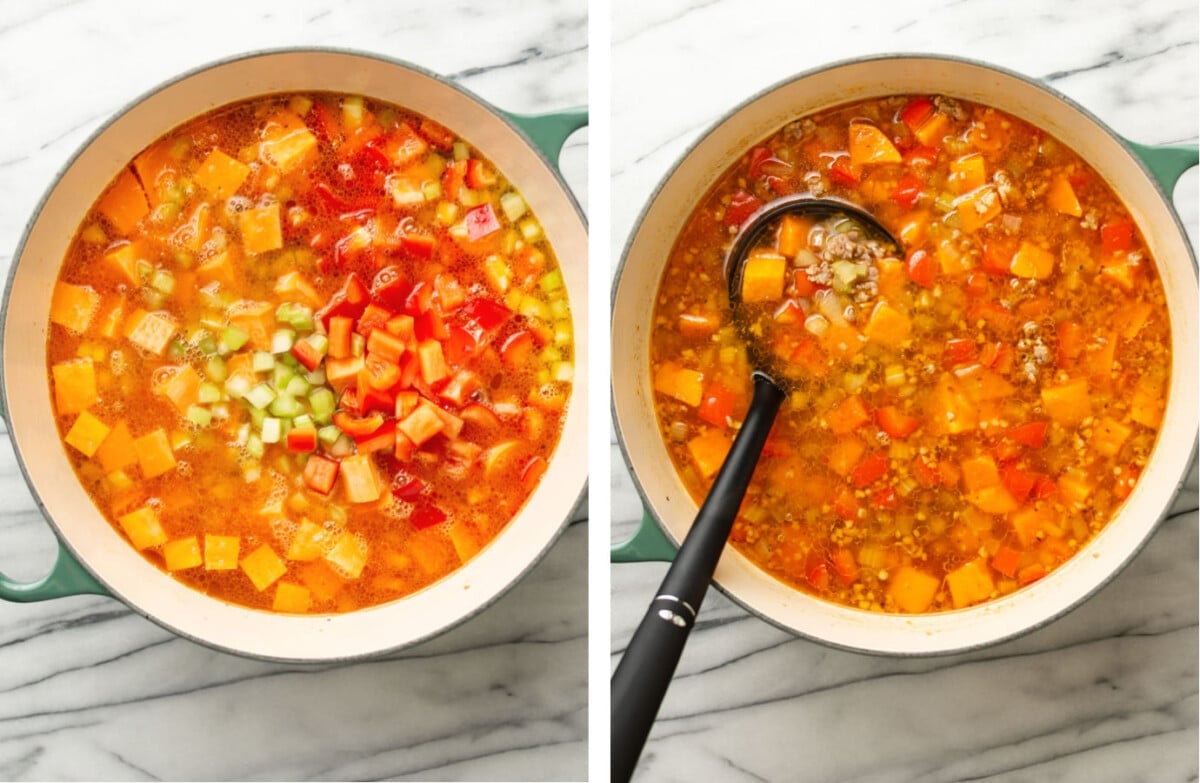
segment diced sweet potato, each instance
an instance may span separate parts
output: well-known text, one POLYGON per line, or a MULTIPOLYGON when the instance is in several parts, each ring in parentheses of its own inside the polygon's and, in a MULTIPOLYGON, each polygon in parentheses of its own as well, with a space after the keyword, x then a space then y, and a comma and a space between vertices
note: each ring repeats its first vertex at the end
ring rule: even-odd
POLYGON ((782 255, 762 253, 751 256, 744 264, 741 291, 742 302, 778 301, 783 295, 787 265, 787 261, 782 255))
POLYGON ((1128 340, 1134 338, 1148 321, 1154 309, 1150 303, 1143 301, 1133 301, 1119 309, 1114 315, 1112 325, 1121 337, 1128 340))
POLYGON ((1030 546, 1045 538, 1056 520, 1055 513, 1049 503, 1038 503, 1020 510, 1010 516, 1010 522, 1019 540, 1023 546, 1030 546))
POLYGON ((789 212, 781 219, 776 238, 776 251, 786 258, 794 258, 807 244, 807 239, 813 224, 813 220, 789 212))
POLYGON ((272 335, 276 326, 275 309, 270 303, 250 300, 238 300, 229 309, 229 323, 248 334, 250 346, 256 350, 270 351, 272 335))
POLYGON ((971 492, 990 487, 997 486, 1001 483, 998 469, 992 457, 985 454, 975 456, 965 459, 961 463, 963 483, 967 490, 971 492))
POLYGON ((318 142, 315 135, 302 126, 298 128, 290 128, 274 137, 262 142, 262 150, 266 157, 281 173, 286 174, 300 167, 316 150, 318 142))
POLYGON ((86 410, 81 412, 64 438, 65 442, 78 450, 89 458, 95 454, 111 431, 109 427, 86 410))
POLYGON ((868 164, 899 163, 902 159, 900 153, 880 128, 866 122, 852 122, 849 126, 849 141, 850 163, 856 166, 868 164))
POLYGON ((1057 386, 1044 387, 1041 393, 1044 408, 1049 416, 1056 422, 1065 426, 1075 426, 1090 415, 1091 407, 1088 380, 1079 378, 1057 386))
POLYGON ((1077 217, 1082 216, 1082 209, 1074 190, 1066 176, 1059 175, 1054 177, 1046 194, 1048 206, 1060 213, 1077 217))
POLYGON ((987 181, 985 162, 983 156, 978 153, 972 153, 950 162, 950 175, 947 182, 957 194, 963 194, 985 185, 987 181))
POLYGON ((940 583, 937 578, 910 566, 901 566, 888 581, 888 595, 900 611, 911 613, 921 613, 926 611, 934 598, 940 583))
POLYGON ((1014 276, 1025 278, 1042 279, 1048 278, 1053 273, 1055 266, 1055 258, 1054 254, 1042 248, 1027 241, 1022 241, 1017 251, 1013 256, 1010 263, 1010 270, 1014 276))
POLYGON ((101 198, 97 204, 97 209, 111 224, 118 233, 128 235, 136 228, 139 222, 149 214, 149 207, 146 196, 141 184, 131 170, 125 168, 118 176, 111 187, 101 198))
POLYGON ((241 568, 257 589, 261 592, 282 577, 287 571, 287 566, 268 544, 263 544, 246 556, 240 563, 241 568))
POLYGON ((340 469, 341 482, 347 502, 354 503, 368 503, 377 501, 381 495, 382 491, 378 475, 370 455, 357 454, 341 460, 340 469))
POLYGON ((186 364, 177 367, 155 391, 163 396, 173 405, 180 415, 186 415, 190 407, 199 401, 199 392, 202 381, 201 377, 191 365, 186 364))
POLYGON ((197 184, 218 199, 227 199, 236 193, 250 173, 250 167, 225 153, 218 148, 213 150, 199 167, 193 178, 197 184))
POLYGON ((167 139, 163 139, 147 148, 134 159, 133 166, 138 178, 143 185, 147 200, 152 208, 156 207, 164 201, 167 188, 176 180, 180 160, 171 154, 173 142, 167 139))
POLYGON ((688 441, 687 447, 693 463, 703 479, 707 479, 716 474, 722 465, 728 452, 732 445, 732 441, 724 431, 719 429, 710 429, 688 441))
POLYGON ((1081 507, 1085 505, 1095 488, 1095 484, 1086 471, 1080 468, 1069 468, 1059 478, 1057 484, 1061 500, 1066 504, 1081 507))
POLYGON ((989 514, 1006 514, 1015 511, 1019 508, 1018 502, 1004 486, 988 486, 968 494, 968 500, 979 509, 989 514))
POLYGON ((913 133, 923 145, 939 147, 950 126, 950 118, 945 114, 939 111, 928 117, 913 133))
POLYGON ((441 343, 435 340, 427 340, 420 343, 417 348, 417 355, 422 379, 429 385, 450 376, 450 369, 444 357, 441 343))
POLYGON ((869 340, 893 348, 899 348, 909 337, 911 330, 911 321, 907 314, 885 301, 879 301, 873 309, 863 332, 869 340))
POLYGON ((59 416, 82 412, 98 400, 98 395, 94 365, 91 358, 82 358, 56 363, 52 368, 56 409, 59 416))
POLYGON ((846 398, 836 405, 827 413, 825 418, 830 430, 839 435, 847 434, 870 422, 872 418, 865 406, 860 395, 855 394, 846 398))
POLYGON ((141 550, 160 545, 166 541, 167 537, 156 514, 152 508, 147 505, 118 518, 118 522, 136 549, 141 550))
POLYGON ((1001 215, 1003 208, 998 194, 992 186, 988 185, 977 189, 958 198, 953 202, 963 229, 967 232, 974 232, 1001 215))
POLYGON ((89 286, 78 286, 58 281, 55 286, 52 296, 50 314, 51 321, 77 333, 86 333, 99 307, 101 296, 89 286))
POLYGON ((301 614, 308 612, 312 604, 312 593, 308 588, 288 582, 280 581, 277 586, 272 606, 274 612, 301 614))
POLYGON ((229 248, 211 256, 196 268, 196 280, 199 285, 205 285, 216 281, 224 288, 231 288, 235 285, 236 279, 234 264, 229 248))
POLYGON ((279 249, 283 246, 279 207, 276 202, 267 206, 243 211, 238 216, 239 229, 242 239, 242 247, 249 254, 260 254, 279 249))
POLYGON ((827 458, 830 470, 841 476, 848 476, 859 463, 866 451, 866 445, 857 437, 849 435, 839 438, 830 448, 827 458))
POLYGON ((351 579, 357 579, 365 566, 369 551, 367 541, 362 537, 347 531, 341 534, 330 550, 324 557, 325 561, 334 567, 339 574, 351 579))
POLYGON ((106 473, 111 473, 126 468, 137 461, 137 456, 134 444, 134 440, 125 421, 119 421, 112 427, 111 431, 96 450, 94 456, 106 473))
POLYGON ((406 436, 415 446, 419 447, 443 430, 445 424, 437 413, 434 406, 426 401, 422 401, 415 410, 397 424, 397 430, 406 436))
POLYGON ((346 580, 338 574, 323 559, 307 562, 297 570, 300 580, 312 593, 314 598, 323 602, 333 599, 344 585, 346 580))
POLYGON ((1164 411, 1164 404, 1161 389, 1143 381, 1136 386, 1131 397, 1130 417, 1132 421, 1152 429, 1158 429, 1161 423, 1164 411))
POLYGON ((163 545, 163 553, 167 570, 172 572, 181 570, 185 570, 200 566, 203 562, 198 540, 195 536, 169 541, 163 545))
POLYGON ((988 599, 996 589, 989 567, 983 558, 976 558, 946 575, 946 581, 955 608, 962 608, 988 599))
POLYGON ((465 562, 475 555, 481 547, 481 537, 479 532, 471 521, 464 518, 457 518, 449 526, 447 534, 460 560, 465 562))
POLYGON ((949 373, 945 373, 938 380, 928 402, 929 424, 930 431, 936 434, 957 434, 974 429, 977 425, 977 413, 975 405, 969 400, 949 373))
POLYGON ((680 333, 686 337, 697 338, 706 338, 716 333, 720 326, 719 317, 714 313, 697 313, 685 312, 679 316, 678 326, 680 333))
POLYGON ((663 362, 656 368, 654 376, 654 390, 664 394, 694 407, 699 405, 703 396, 703 385, 704 377, 702 373, 682 367, 674 362, 663 362))
POLYGON ((311 561, 320 558, 326 549, 331 533, 322 526, 305 519, 299 526, 289 545, 286 556, 288 560, 297 561, 311 561))
POLYGON ((411 537, 408 542, 408 551, 419 568, 429 575, 434 576, 442 574, 458 565, 460 561, 456 551, 445 533, 437 528, 428 528, 411 537))
POLYGON ((1132 293, 1137 287, 1140 276, 1140 268, 1130 262, 1128 258, 1123 255, 1119 255, 1105 261, 1100 270, 1101 279, 1116 286, 1126 293, 1132 293))
POLYGON ((232 570, 237 568, 240 545, 240 536, 225 536, 206 534, 204 542, 204 563, 206 570, 232 570))
POLYGON ((137 262, 146 256, 141 242, 132 242, 120 246, 105 255, 103 261, 114 274, 124 283, 130 286, 137 286, 142 283, 137 268, 137 262))
POLYGON ((1093 432, 1090 442, 1092 447, 1101 454, 1108 457, 1113 457, 1117 455, 1126 441, 1132 433, 1132 428, 1110 417, 1103 417, 1096 422, 1093 428, 1093 432))
POLYGON ((143 312, 135 323, 126 323, 129 340, 142 349, 157 356, 161 356, 178 328, 168 314, 161 312, 143 312))
POLYGON ((164 429, 160 428, 150 433, 134 440, 134 449, 144 478, 149 479, 162 475, 172 470, 176 465, 176 459, 168 435, 164 429))

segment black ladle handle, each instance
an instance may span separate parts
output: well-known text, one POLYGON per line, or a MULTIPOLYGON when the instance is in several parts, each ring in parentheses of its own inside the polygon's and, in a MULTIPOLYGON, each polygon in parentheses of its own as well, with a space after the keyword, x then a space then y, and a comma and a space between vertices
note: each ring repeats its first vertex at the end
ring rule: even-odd
POLYGON ((634 634, 611 680, 611 781, 629 781, 660 706, 725 545, 750 480, 785 393, 765 375, 756 372, 751 406, 711 489, 648 610, 634 634))

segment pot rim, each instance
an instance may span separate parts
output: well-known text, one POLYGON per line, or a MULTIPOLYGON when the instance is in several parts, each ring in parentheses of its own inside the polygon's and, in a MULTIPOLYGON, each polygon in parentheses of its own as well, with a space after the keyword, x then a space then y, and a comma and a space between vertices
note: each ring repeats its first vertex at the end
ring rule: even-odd
MULTIPOLYGON (((13 284, 32 231, 42 215, 46 204, 66 174, 109 128, 138 106, 169 88, 203 73, 240 62, 281 55, 330 54, 370 60, 411 71, 459 93, 477 105, 516 134, 552 176, 586 233, 588 226, 587 219, 577 199, 558 169, 520 126, 501 109, 445 76, 403 59, 355 48, 306 45, 262 48, 230 55, 195 66, 166 79, 125 102, 102 121, 78 146, 50 179, 24 225, 15 248, 0 305, 0 348, 4 342, 13 284)), ((135 612, 177 636, 216 650, 249 659, 301 665, 319 665, 377 658, 417 645, 448 632, 478 615, 502 598, 536 566, 559 540, 587 492, 588 482, 586 477, 560 522, 541 548, 494 593, 445 625, 396 645, 349 654, 314 658, 253 653, 212 639, 203 638, 177 627, 166 618, 151 613, 119 591, 83 557, 49 512, 9 427, 9 436, 18 467, 33 498, 37 509, 52 531, 59 545, 97 582, 114 598, 135 612)), ((0 410, 6 420, 10 409, 5 374, 0 371, 0 410)), ((355 610, 362 613, 377 610, 408 597, 403 596, 395 600, 355 610)), ((212 600, 248 611, 260 611, 208 596, 212 600)), ((279 93, 255 92, 244 95, 243 100, 279 93)), ((205 112, 172 121, 171 129, 205 112)), ((409 595, 415 595, 436 586, 440 579, 409 595)), ((311 615, 314 621, 331 615, 311 615)), ((555 447, 555 456, 560 451, 561 441, 555 447)))
MULTIPOLYGON (((774 92, 804 79, 838 69, 867 63, 922 60, 953 65, 967 65, 1009 77, 1045 93, 1082 115, 1122 148, 1161 199, 1188 254, 1193 269, 1197 268, 1197 259, 1179 215, 1170 198, 1144 162, 1130 147, 1127 141, 1090 110, 1042 81, 1016 71, 976 59, 952 55, 915 52, 896 52, 841 59, 803 70, 774 82, 750 95, 706 126, 678 157, 658 182, 644 203, 627 236, 610 287, 610 312, 615 314, 618 292, 631 251, 647 217, 666 186, 682 164, 722 126, 751 105, 774 92)), ((945 656, 986 648, 1033 632, 1068 614, 1109 584, 1146 546, 1162 521, 1170 516, 1173 502, 1194 464, 1198 461, 1197 449, 1200 439, 1199 431, 1192 436, 1190 459, 1184 462, 1182 472, 1174 482, 1174 491, 1164 501, 1157 517, 1147 533, 1106 576, 1095 583, 1074 601, 1032 623, 982 641, 929 651, 883 650, 828 640, 789 625, 742 599, 715 578, 710 583, 726 598, 749 613, 792 635, 844 651, 904 658, 945 656)), ((617 408, 617 399, 610 372, 610 412, 622 458, 644 509, 662 534, 678 548, 680 542, 661 518, 634 466, 617 408)), ((970 607, 935 614, 946 615, 972 611, 970 607)), ((764 571, 765 578, 776 579, 764 571)))

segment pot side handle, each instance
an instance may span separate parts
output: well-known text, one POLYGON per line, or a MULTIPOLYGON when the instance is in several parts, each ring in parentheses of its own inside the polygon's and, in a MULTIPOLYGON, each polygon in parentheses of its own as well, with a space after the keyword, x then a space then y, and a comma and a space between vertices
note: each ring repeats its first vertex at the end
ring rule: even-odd
POLYGON ((1183 146, 1149 146, 1126 140, 1126 143, 1135 154, 1146 166, 1154 178, 1158 181, 1169 199, 1171 198, 1175 185, 1184 172, 1200 163, 1200 147, 1195 145, 1183 146))
POLYGON ((587 107, 576 107, 559 111, 542 114, 523 114, 504 112, 505 116, 523 132, 535 146, 545 155, 554 167, 558 168, 560 153, 567 139, 572 133, 589 123, 587 107))
POLYGON ((648 562, 653 561, 670 562, 676 554, 676 548, 659 527, 648 510, 644 509, 642 521, 636 533, 629 539, 612 547, 610 551, 610 562, 621 563, 648 562))
POLYGON ((17 582, 0 573, 0 599, 13 602, 25 603, 42 601, 76 595, 89 594, 107 596, 111 594, 89 574, 60 542, 55 564, 47 576, 32 582, 17 582))

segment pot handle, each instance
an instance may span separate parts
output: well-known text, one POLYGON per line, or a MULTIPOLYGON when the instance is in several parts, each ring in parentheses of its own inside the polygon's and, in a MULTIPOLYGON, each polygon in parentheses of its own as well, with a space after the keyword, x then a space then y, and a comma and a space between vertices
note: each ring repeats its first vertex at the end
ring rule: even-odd
POLYGON ((59 548, 55 563, 49 574, 41 579, 31 582, 17 582, 0 573, 0 599, 13 602, 25 603, 42 601, 76 595, 90 594, 107 596, 111 594, 84 569, 67 549, 59 541, 59 548))
POLYGON ((619 563, 648 562, 653 561, 670 562, 676 554, 676 547, 656 523, 648 509, 644 508, 642 521, 636 533, 629 539, 610 548, 610 562, 619 563))
POLYGON ((554 167, 558 168, 560 153, 568 137, 575 131, 587 125, 589 121, 587 107, 577 107, 543 114, 523 114, 504 112, 505 116, 524 133, 535 146, 545 155, 554 167))
POLYGON ((1170 200, 1175 184, 1184 172, 1200 163, 1200 147, 1195 145, 1183 146, 1156 146, 1144 145, 1125 139, 1127 145, 1146 166, 1159 183, 1170 200))

